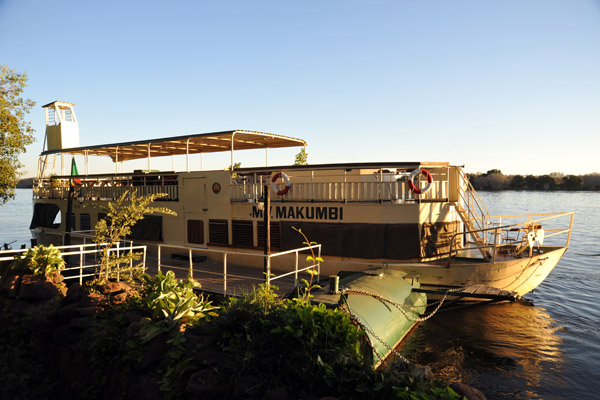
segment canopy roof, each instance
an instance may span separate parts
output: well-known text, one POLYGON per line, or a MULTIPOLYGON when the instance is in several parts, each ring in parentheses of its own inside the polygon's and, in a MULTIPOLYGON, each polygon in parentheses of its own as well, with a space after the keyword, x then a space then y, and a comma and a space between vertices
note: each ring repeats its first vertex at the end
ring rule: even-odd
POLYGON ((241 130, 226 131, 146 140, 64 149, 45 151, 42 155, 61 153, 75 155, 109 156, 114 162, 153 157, 187 154, 206 153, 239 150, 275 148, 307 146, 306 142, 301 139, 260 132, 241 130))

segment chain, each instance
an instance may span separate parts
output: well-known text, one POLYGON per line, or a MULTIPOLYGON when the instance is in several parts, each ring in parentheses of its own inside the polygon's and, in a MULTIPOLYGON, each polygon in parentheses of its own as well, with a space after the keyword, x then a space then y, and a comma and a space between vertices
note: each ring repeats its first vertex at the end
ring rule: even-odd
MULTIPOLYGON (((368 333, 375 339, 380 343, 391 353, 392 353, 402 361, 407 364, 412 364, 409 360, 400 353, 390 346, 382 339, 372 330, 363 324, 349 309, 346 302, 338 308, 345 312, 359 325, 361 329, 368 333)), ((380 361, 384 361, 384 356, 368 341, 369 345, 371 348, 374 354, 378 357, 380 361)))
POLYGON ((361 295, 365 296, 369 296, 377 299, 385 303, 388 303, 394 306, 408 319, 414 322, 423 322, 427 320, 433 316, 441 307, 444 301, 447 299, 448 293, 446 293, 435 309, 428 316, 424 317, 419 317, 415 318, 409 315, 403 308, 419 308, 424 306, 408 305, 396 302, 390 299, 384 297, 375 293, 365 291, 348 289, 343 289, 341 293, 361 295))

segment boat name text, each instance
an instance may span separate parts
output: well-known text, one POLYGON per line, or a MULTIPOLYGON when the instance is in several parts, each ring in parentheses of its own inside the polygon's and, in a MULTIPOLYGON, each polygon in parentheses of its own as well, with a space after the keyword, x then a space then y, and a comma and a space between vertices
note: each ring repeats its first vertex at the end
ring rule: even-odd
MULTIPOLYGON (((270 211, 271 218, 286 219, 299 219, 332 220, 343 220, 343 207, 326 207, 304 206, 271 206, 270 211)), ((264 218, 263 214, 263 210, 261 210, 256 206, 252 206, 252 218, 264 218)))

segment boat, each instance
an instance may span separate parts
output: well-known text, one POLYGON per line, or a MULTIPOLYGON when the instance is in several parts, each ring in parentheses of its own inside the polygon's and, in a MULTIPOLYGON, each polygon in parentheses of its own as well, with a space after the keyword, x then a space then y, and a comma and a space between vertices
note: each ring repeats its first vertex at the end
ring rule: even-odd
MULTIPOLYGON (((445 162, 415 161, 269 166, 269 150, 293 147, 303 150, 308 145, 304 140, 281 135, 247 130, 232 130, 80 147, 78 125, 72 103, 57 101, 46 105, 46 141, 40 156, 33 191, 34 213, 30 227, 39 243, 61 244, 71 231, 90 231, 103 215, 94 205, 112 201, 131 189, 142 195, 163 193, 159 201, 176 212, 177 216, 147 216, 134 228, 131 239, 153 248, 171 246, 197 249, 234 250, 259 254, 301 247, 306 239, 297 233, 299 229, 309 240, 322 244, 321 275, 336 275, 343 271, 357 272, 380 268, 402 271, 419 279, 421 290, 429 292, 431 298, 452 296, 470 299, 520 297, 536 288, 555 267, 569 246, 573 220, 573 212, 492 216, 470 183, 463 167, 445 162), (244 151, 265 152, 264 166, 234 168, 237 154, 244 151), (224 152, 229 152, 229 166, 216 170, 202 170, 202 158, 224 152), (165 169, 165 157, 185 161, 185 167, 176 170, 174 161, 165 169), (97 159, 110 169, 100 173, 93 166, 97 159), (76 158, 83 172, 67 166, 76 166, 76 158), (140 163, 144 163, 145 169, 134 169, 140 163)), ((232 255, 228 262, 263 268, 263 259, 232 255)))
POLYGON ((379 268, 356 272, 345 272, 340 274, 332 283, 329 288, 322 288, 312 292, 312 301, 329 307, 340 308, 347 312, 366 334, 372 355, 373 367, 377 368, 389 357, 393 355, 407 361, 401 354, 394 350, 418 323, 434 315, 437 309, 432 311, 429 315, 422 317, 427 307, 427 294, 418 291, 420 284, 418 278, 413 277, 402 271, 388 268, 379 268))

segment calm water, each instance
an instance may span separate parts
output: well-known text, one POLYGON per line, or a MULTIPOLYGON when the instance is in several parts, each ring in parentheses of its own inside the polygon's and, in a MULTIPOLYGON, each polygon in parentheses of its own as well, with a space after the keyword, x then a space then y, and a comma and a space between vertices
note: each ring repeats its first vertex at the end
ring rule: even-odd
POLYGON ((15 189, 15 200, 10 201, 4 205, 0 207, 0 247, 5 243, 16 241, 10 245, 14 248, 20 248, 22 244, 26 244, 29 248, 31 244, 30 239, 32 237, 28 228, 31 222, 33 206, 32 205, 32 189, 15 189))
POLYGON ((575 211, 574 228, 569 249, 552 273, 536 290, 525 297, 533 302, 533 306, 516 303, 481 306, 441 313, 419 326, 406 345, 413 352, 411 356, 419 362, 430 365, 435 373, 451 381, 461 381, 478 388, 490 399, 600 399, 600 308, 598 304, 600 297, 600 257, 582 254, 600 254, 600 193, 522 192, 483 192, 479 194, 492 215, 569 211, 575 211))
MULTIPOLYGON (((483 193, 479 194, 492 215, 568 211, 575 211, 575 222, 569 250, 555 269, 540 287, 525 297, 533 302, 533 307, 518 303, 483 306, 441 313, 419 326, 405 345, 405 350, 411 350, 409 357, 432 367, 435 373, 451 381, 461 381, 479 388, 490 399, 600 399, 600 308, 597 304, 600 298, 600 257, 582 254, 600 254, 600 193, 522 192, 483 193)), ((32 210, 30 189, 17 189, 16 200, 0 207, 0 244, 17 240, 13 247, 29 243, 30 234, 28 230, 32 210)))

